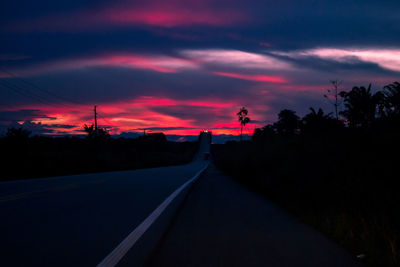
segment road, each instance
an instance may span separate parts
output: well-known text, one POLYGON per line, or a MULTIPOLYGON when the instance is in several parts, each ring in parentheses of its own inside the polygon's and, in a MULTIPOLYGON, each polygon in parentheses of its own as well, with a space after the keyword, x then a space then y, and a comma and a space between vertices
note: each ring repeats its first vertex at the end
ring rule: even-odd
POLYGON ((205 266, 257 266, 280 267, 330 267, 361 266, 354 255, 349 254, 337 245, 316 231, 303 224, 283 210, 262 196, 251 191, 242 185, 223 174, 211 164, 201 178, 192 187, 178 214, 174 218, 171 225, 147 263, 147 267, 159 266, 168 267, 205 266))
POLYGON ((361 266, 354 257, 316 231, 303 224, 269 201, 226 176, 211 165, 198 180, 184 191, 178 191, 209 165, 202 157, 210 148, 210 135, 202 135, 198 153, 191 164, 180 166, 71 176, 0 183, 0 266, 94 266, 105 263, 101 266, 115 266, 109 264, 116 255, 122 255, 117 266, 138 266, 137 262, 150 266, 301 266, 337 267, 342 266, 361 266), (182 192, 164 211, 156 212, 178 192, 182 192), (118 249, 130 242, 132 235, 138 240, 123 253, 118 249), (150 228, 142 228, 152 217, 156 218, 150 228))
POLYGON ((18 181, 0 183, 0 266, 96 266, 127 236, 144 220, 173 192, 192 177, 207 164, 202 158, 202 154, 209 150, 210 135, 204 135, 201 139, 199 151, 193 162, 187 165, 129 171, 100 173, 18 181))

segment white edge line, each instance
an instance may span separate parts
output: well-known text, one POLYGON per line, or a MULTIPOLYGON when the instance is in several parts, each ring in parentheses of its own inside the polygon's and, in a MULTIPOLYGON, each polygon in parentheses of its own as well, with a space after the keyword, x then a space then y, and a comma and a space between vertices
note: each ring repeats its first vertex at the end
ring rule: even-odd
POLYGON ((180 192, 184 189, 191 183, 197 179, 204 170, 208 167, 209 163, 199 171, 189 180, 177 189, 158 206, 148 217, 127 236, 116 248, 97 265, 97 267, 112 267, 116 266, 118 262, 122 259, 129 250, 140 238, 162 213, 173 200, 178 196, 180 192))

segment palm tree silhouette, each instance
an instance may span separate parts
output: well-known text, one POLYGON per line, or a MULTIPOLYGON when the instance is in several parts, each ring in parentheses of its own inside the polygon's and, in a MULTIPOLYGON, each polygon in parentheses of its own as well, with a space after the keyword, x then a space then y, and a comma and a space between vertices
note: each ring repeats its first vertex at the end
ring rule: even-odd
POLYGON ((242 107, 236 115, 238 116, 238 121, 240 122, 241 126, 240 142, 241 140, 242 142, 242 136, 243 126, 244 128, 246 124, 250 122, 250 118, 246 115, 248 115, 248 110, 244 107, 242 107))
POLYGON ((385 97, 385 107, 387 115, 400 115, 400 83, 398 82, 394 82, 394 83, 387 85, 383 88, 383 93, 385 97))
POLYGON ((332 117, 332 113, 325 114, 323 110, 320 107, 317 112, 314 108, 310 108, 311 112, 303 117, 301 121, 301 128, 302 132, 318 132, 333 129, 342 126, 342 122, 332 117))
POLYGON ((350 127, 362 127, 360 128, 368 127, 375 119, 378 110, 382 112, 383 108, 383 104, 384 96, 382 92, 378 92, 374 94, 371 91, 371 83, 368 88, 362 87, 355 87, 349 92, 341 92, 340 95, 344 98, 345 106, 346 110, 340 113, 348 120, 350 127))
POLYGON ((277 130, 278 134, 283 135, 287 135, 287 136, 295 134, 297 129, 298 129, 299 123, 299 117, 297 116, 295 111, 287 109, 282 109, 278 115, 278 120, 274 125, 274 126, 277 130))
POLYGON ((327 114, 324 114, 323 110, 320 108, 316 112, 314 108, 310 107, 310 110, 311 112, 303 117, 302 122, 307 125, 312 126, 318 126, 322 124, 323 124, 324 121, 331 119, 331 113, 327 114))

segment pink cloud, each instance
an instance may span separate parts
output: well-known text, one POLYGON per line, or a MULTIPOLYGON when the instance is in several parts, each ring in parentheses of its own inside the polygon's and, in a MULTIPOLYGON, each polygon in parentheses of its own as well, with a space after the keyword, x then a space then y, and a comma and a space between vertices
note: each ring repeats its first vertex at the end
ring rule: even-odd
POLYGON ((113 53, 94 56, 77 58, 56 60, 19 68, 12 71, 22 76, 29 76, 46 73, 93 67, 116 67, 149 70, 164 73, 178 73, 187 70, 198 70, 202 69, 208 71, 217 75, 252 81, 262 82, 283 83, 288 82, 280 76, 275 76, 233 73, 224 71, 227 68, 236 68, 239 72, 245 69, 251 69, 259 71, 284 71, 291 70, 292 66, 285 62, 266 55, 235 50, 211 49, 207 50, 183 50, 179 52, 181 56, 153 55, 125 54, 113 53))
POLYGON ((43 73, 55 72, 81 68, 100 67, 115 67, 150 70, 163 73, 178 73, 187 70, 207 70, 219 75, 253 81, 264 82, 287 82, 284 78, 280 77, 261 75, 248 75, 224 72, 224 68, 234 68, 239 70, 248 69, 267 71, 286 71, 293 70, 292 66, 286 62, 267 55, 236 50, 212 49, 206 49, 202 50, 183 50, 179 51, 180 56, 158 55, 151 54, 149 55, 143 55, 132 53, 112 53, 85 57, 55 60, 27 66, 11 70, 21 76, 31 76, 43 73))
POLYGON ((196 64, 190 60, 174 57, 167 56, 149 55, 123 54, 111 54, 109 55, 101 55, 93 57, 69 59, 64 60, 52 61, 13 70, 16 73, 21 76, 29 76, 44 73, 91 67, 117 67, 149 70, 164 73, 177 73, 185 69, 193 69, 198 68, 196 64))
POLYGON ((285 83, 288 81, 282 77, 276 76, 259 75, 245 74, 229 73, 223 72, 214 72, 214 74, 233 78, 246 80, 258 82, 280 83, 285 83))
POLYGON ((210 64, 218 66, 223 66, 232 68, 260 69, 267 70, 290 70, 294 67, 289 63, 271 56, 264 54, 248 52, 238 50, 222 49, 199 49, 197 50, 182 50, 181 54, 187 58, 191 59, 197 62, 205 64, 210 64))
MULTIPOLYGON (((234 100, 218 99, 212 99, 180 100, 169 98, 159 98, 151 96, 144 96, 134 99, 120 102, 104 103, 98 106, 98 111, 100 115, 98 121, 100 127, 108 126, 112 134, 135 131, 140 132, 145 128, 154 128, 167 129, 162 131, 167 134, 191 135, 196 134, 203 129, 211 129, 216 134, 239 134, 240 126, 235 115, 241 104, 234 100), (191 116, 184 116, 180 117, 157 111, 154 107, 169 107, 178 109, 186 109, 191 110, 192 107, 199 112, 201 116, 207 116, 209 119, 201 123, 191 118, 191 116), (211 112, 214 116, 208 116, 211 112)), ((46 115, 46 117, 33 119, 32 123, 40 123, 44 125, 53 125, 53 129, 62 134, 68 133, 73 134, 83 134, 82 129, 83 124, 92 124, 94 119, 90 116, 93 106, 87 104, 66 107, 64 106, 57 107, 37 104, 38 105, 27 105, 6 109, 4 110, 19 110, 23 109, 36 110, 40 110, 40 113, 46 115), (57 128, 59 125, 72 125, 72 128, 57 128)), ((258 119, 252 108, 251 113, 253 119, 258 119)), ((247 130, 252 133, 254 127, 253 123, 247 130)), ((197 114, 193 114, 195 118, 197 114)))
POLYGON ((242 21, 245 17, 236 11, 227 11, 222 10, 218 11, 206 8, 194 9, 182 6, 174 6, 176 7, 162 8, 147 7, 136 9, 138 8, 126 9, 116 9, 109 12, 105 12, 105 19, 113 24, 124 25, 134 25, 141 24, 155 26, 170 27, 200 25, 221 26, 225 26, 233 24, 238 21, 242 21))
POLYGON ((5 28, 12 31, 29 31, 33 30, 46 31, 78 31, 96 28, 101 28, 109 26, 155 26, 164 28, 194 26, 198 25, 215 26, 227 26, 242 23, 248 20, 248 16, 239 10, 232 9, 227 6, 223 8, 214 5, 213 1, 182 1, 166 0, 162 1, 154 0, 145 1, 121 5, 115 3, 97 9, 87 10, 82 10, 67 14, 60 14, 38 18, 32 21, 26 21, 12 25, 9 25, 5 28))
POLYGON ((400 71, 400 49, 388 48, 389 49, 379 48, 358 48, 360 49, 352 48, 314 48, 316 49, 303 50, 299 51, 283 52, 275 51, 274 54, 286 56, 293 58, 316 57, 332 60, 339 62, 348 63, 353 63, 358 60, 364 62, 373 63, 378 65, 383 68, 395 71, 400 71))

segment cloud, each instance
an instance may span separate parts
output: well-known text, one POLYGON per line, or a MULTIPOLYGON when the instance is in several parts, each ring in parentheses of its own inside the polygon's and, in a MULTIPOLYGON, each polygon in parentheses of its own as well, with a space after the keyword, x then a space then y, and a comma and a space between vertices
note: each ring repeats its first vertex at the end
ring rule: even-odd
POLYGON ((307 111, 309 106, 324 107, 327 111, 332 107, 325 103, 322 96, 330 86, 329 80, 335 79, 344 80, 342 90, 348 90, 355 85, 367 85, 371 81, 375 89, 397 79, 400 68, 398 25, 395 12, 400 6, 400 1, 387 1, 361 0, 349 0, 339 4, 329 0, 310 1, 286 0, 282 1, 208 0, 159 0, 79 1, 15 0, 3 2, 1 30, 2 37, 0 65, 52 93, 84 104, 77 105, 62 101, 20 82, 18 86, 27 90, 25 96, 1 84, 7 82, 18 84, 16 79, 0 73, 0 105, 8 110, 36 110, 33 114, 2 113, 4 119, 38 122, 58 133, 65 132, 78 133, 83 123, 92 123, 93 104, 99 105, 101 127, 110 126, 115 133, 142 128, 162 128, 171 133, 197 134, 200 127, 213 127, 226 133, 237 133, 237 109, 242 105, 248 108, 254 122, 274 121, 280 108, 296 109, 300 115, 307 111), (35 101, 33 93, 52 101, 51 106, 35 101), (75 128, 61 128, 65 125, 75 125, 75 128))
POLYGON ((8 128, 22 128, 31 132, 32 135, 40 135, 55 134, 57 130, 46 127, 46 125, 42 125, 41 122, 37 123, 30 121, 25 121, 21 123, 16 122, 6 125, 0 125, 0 132, 1 134, 5 134, 8 128))
POLYGON ((54 60, 26 67, 22 67, 13 71, 19 74, 17 75, 26 76, 31 76, 51 72, 55 72, 93 67, 113 67, 133 69, 141 69, 154 71, 164 73, 176 73, 186 69, 194 69, 198 66, 189 60, 176 57, 161 55, 149 55, 127 54, 116 54, 112 54, 84 57, 78 58, 54 60))
POLYGON ((230 120, 232 116, 231 117, 232 104, 228 106, 222 107, 215 107, 211 105, 207 105, 201 106, 194 103, 192 106, 189 101, 180 105, 166 106, 155 106, 150 109, 158 113, 163 114, 184 120, 186 120, 198 129, 201 128, 208 128, 212 127, 216 121, 230 120))
POLYGON ((314 57, 320 58, 326 60, 330 60, 342 63, 353 64, 368 63, 372 63, 377 65, 382 68, 393 71, 400 72, 400 49, 368 48, 362 48, 358 49, 352 48, 315 48, 313 49, 284 52, 276 51, 272 53, 281 56, 286 56, 290 58, 299 59, 305 58, 314 57))
POLYGON ((86 68, 101 67, 116 67, 120 68, 149 70, 164 73, 176 73, 184 71, 192 71, 201 69, 210 70, 215 74, 219 75, 239 78, 247 80, 270 82, 285 82, 284 78, 265 75, 228 74, 227 69, 253 70, 274 71, 288 71, 293 69, 290 63, 272 56, 262 54, 245 52, 237 50, 207 49, 205 50, 182 50, 178 52, 179 56, 166 55, 160 54, 147 54, 110 52, 106 54, 76 57, 63 59, 51 60, 33 65, 17 68, 13 71, 22 76, 27 76, 38 75, 44 73, 65 71, 69 70, 86 68))
MULTIPOLYGON (((181 134, 179 135, 197 134, 202 128, 212 128, 220 132, 225 133, 229 132, 233 129, 221 127, 213 127, 225 121, 236 120, 235 112, 239 105, 231 100, 230 101, 217 99, 196 99, 191 101, 179 99, 167 98, 160 98, 149 96, 144 96, 135 99, 103 104, 98 107, 98 126, 109 128, 112 134, 117 134, 122 132, 139 131, 146 129, 154 131, 164 131, 170 134, 181 134)), ((34 129, 37 133, 40 129, 43 134, 63 134, 67 133, 74 134, 81 134, 82 124, 93 124, 92 105, 80 105, 75 107, 63 108, 65 107, 43 106, 38 113, 35 108, 33 115, 29 111, 28 116, 14 116, 19 122, 26 121, 30 122, 29 129, 34 129)), ((4 117, 11 118, 13 114, 4 113, 4 117)), ((5 126, 9 123, 3 123, 5 126)))
POLYGON ((199 50, 182 50, 181 53, 184 56, 197 62, 209 65, 216 66, 223 66, 233 68, 243 69, 270 70, 288 70, 292 69, 291 64, 285 61, 269 55, 257 53, 246 52, 238 50, 218 49, 203 49, 199 50))
POLYGON ((236 73, 218 72, 214 72, 214 74, 227 77, 252 81, 259 82, 279 83, 285 83, 288 81, 287 80, 281 77, 277 76, 257 75, 241 74, 236 73))
POLYGON ((6 110, 0 111, 0 122, 1 124, 8 123, 15 121, 30 121, 36 119, 44 119, 55 120, 56 118, 44 114, 43 111, 36 109, 21 109, 19 110, 6 110))
POLYGON ((175 0, 173 6, 171 3, 163 4, 160 6, 149 5, 149 6, 115 9, 108 10, 103 13, 104 19, 109 23, 120 25, 145 25, 167 27, 167 28, 181 26, 209 25, 212 26, 224 26, 231 25, 244 20, 245 16, 239 12, 228 8, 218 10, 214 10, 204 5, 195 5, 190 1, 186 5, 182 0, 179 4, 175 0))
POLYGON ((141 27, 145 26, 166 28, 181 27, 204 26, 211 26, 224 27, 238 24, 249 20, 248 16, 242 11, 237 9, 231 8, 227 5, 222 6, 213 4, 213 1, 202 1, 148 0, 146 1, 120 1, 119 3, 105 4, 100 7, 89 9, 82 8, 69 13, 60 13, 56 15, 46 15, 33 19, 23 21, 9 25, 5 27, 8 31, 21 31, 25 32, 34 31, 84 31, 108 27, 141 27))
POLYGON ((61 124, 42 124, 43 127, 50 129, 73 129, 77 127, 75 125, 61 124))

